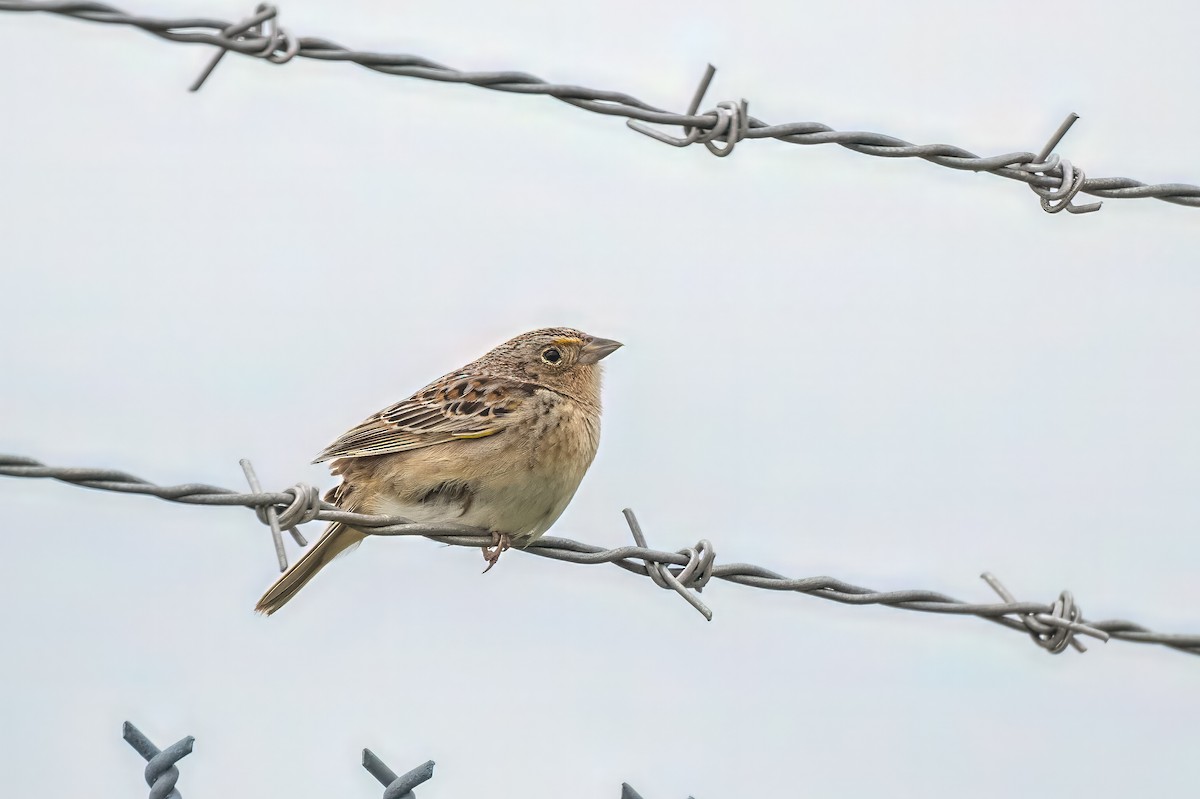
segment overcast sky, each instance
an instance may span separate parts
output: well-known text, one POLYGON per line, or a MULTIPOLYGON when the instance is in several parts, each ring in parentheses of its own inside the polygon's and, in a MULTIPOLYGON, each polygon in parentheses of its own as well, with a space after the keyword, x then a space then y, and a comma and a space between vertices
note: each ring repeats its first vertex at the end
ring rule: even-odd
MULTIPOLYGON (((378 75, 347 64, 226 59, 198 95, 185 92, 211 53, 125 29, 48 16, 0 14, 1 449, 59 465, 121 468, 156 482, 244 486, 237 459, 251 457, 265 486, 334 482, 311 458, 349 426, 520 331, 565 324, 628 344, 608 360, 603 445, 555 534, 613 547, 631 542, 619 509, 636 508, 652 546, 671 550, 711 538, 720 562, 750 561, 793 576, 831 575, 882 590, 922 588, 993 602, 979 572, 993 570, 1021 600, 1048 601, 1069 587, 1090 618, 1128 618, 1167 632, 1200 632, 1200 347, 1200 211, 1147 200, 1109 201, 1092 216, 1047 215, 1021 183, 838 149, 746 141, 727 159, 659 144, 610 119, 546 99, 378 75)), ((0 562, 0 755, 8 796, 144 796, 141 759, 119 739, 126 718, 161 745, 194 734, 197 750, 180 765, 184 797, 373 797, 382 790, 357 764, 366 745, 399 772, 436 759, 423 799, 481 796, 613 799, 627 780, 648 799, 789 796, 963 797, 1177 795, 1200 780, 1200 660, 1122 641, 1051 657, 1024 637, 991 624, 712 584, 710 624, 674 594, 611 566, 575 566, 512 553, 484 578, 480 552, 413 539, 375 539, 330 567, 276 617, 250 611, 276 572, 269 534, 249 510, 197 508, 37 481, 0 478, 8 547, 0 562)), ((503 4, 285 1, 281 21, 293 31, 368 50, 416 53, 463 69, 514 69, 683 108, 707 61, 720 67, 708 101, 742 98, 767 122, 812 121, 993 153, 1038 149, 1069 110, 1083 117, 1058 150, 1093 175, 1199 183, 1195 4, 1045 3, 729 3, 683 0, 503 4)), ((132 0, 123 7, 146 14, 241 19, 253 4, 228 0, 132 0)))

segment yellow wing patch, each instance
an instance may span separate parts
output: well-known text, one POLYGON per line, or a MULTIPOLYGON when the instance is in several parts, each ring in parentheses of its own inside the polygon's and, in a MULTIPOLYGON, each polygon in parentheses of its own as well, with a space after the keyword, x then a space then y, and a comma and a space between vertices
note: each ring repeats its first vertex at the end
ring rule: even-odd
POLYGON ((464 433, 454 433, 450 436, 455 439, 477 439, 490 436, 500 432, 500 428, 494 428, 476 432, 464 433))

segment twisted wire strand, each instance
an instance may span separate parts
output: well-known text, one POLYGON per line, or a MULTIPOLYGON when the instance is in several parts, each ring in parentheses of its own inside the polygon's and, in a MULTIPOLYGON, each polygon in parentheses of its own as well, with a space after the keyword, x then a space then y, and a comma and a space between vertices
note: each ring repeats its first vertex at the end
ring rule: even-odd
POLYGON ((148 799, 182 799, 181 794, 176 788, 180 773, 175 764, 184 757, 192 752, 195 740, 193 736, 188 736, 166 748, 161 750, 131 722, 126 721, 123 726, 123 739, 148 762, 144 770, 144 777, 150 789, 148 799))
MULTIPOLYGON (((609 549, 569 539, 544 536, 522 550, 536 556, 579 564, 609 563, 677 591, 709 619, 712 613, 694 595, 712 578, 764 590, 796 592, 848 605, 881 605, 919 612, 976 616, 1028 634, 1051 654, 1063 651, 1068 644, 1083 649, 1075 634, 1165 646, 1189 654, 1200 655, 1200 635, 1164 634, 1123 619, 1087 621, 1069 593, 1064 591, 1054 603, 1018 602, 988 573, 983 577, 1005 601, 990 603, 967 603, 938 592, 919 590, 877 591, 829 577, 788 578, 762 566, 743 563, 714 564, 715 555, 709 542, 672 553, 648 548, 636 520, 626 511, 637 545, 609 549)), ((248 507, 267 517, 266 508, 274 508, 278 517, 297 525, 313 521, 341 521, 371 535, 420 536, 453 546, 482 547, 495 543, 489 531, 452 524, 437 525, 416 523, 397 517, 360 514, 339 510, 329 503, 319 502, 298 516, 295 507, 310 504, 316 490, 302 483, 283 492, 242 493, 201 483, 159 486, 122 471, 108 469, 51 467, 28 457, 0 454, 0 476, 52 479, 74 485, 106 491, 147 495, 184 504, 248 507)))
POLYGON ((415 788, 433 777, 435 762, 430 760, 402 775, 398 775, 367 747, 362 750, 362 766, 384 786, 383 799, 415 799, 415 788))
POLYGON ((211 45, 219 51, 191 88, 198 89, 227 51, 282 64, 296 58, 349 62, 380 73, 444 82, 463 83, 501 92, 547 95, 590 112, 626 118, 632 128, 676 147, 701 142, 716 156, 728 155, 739 140, 771 138, 802 145, 835 144, 862 154, 893 158, 919 158, 944 167, 992 174, 1028 184, 1040 195, 1043 208, 1052 214, 1064 209, 1076 214, 1096 210, 1099 205, 1073 206, 1070 199, 1080 193, 1106 198, 1153 198, 1180 205, 1200 208, 1200 186, 1181 183, 1149 184, 1125 177, 1091 178, 1068 160, 1020 152, 984 157, 948 143, 917 145, 894 136, 860 131, 839 131, 818 122, 770 124, 748 114, 746 101, 722 101, 706 113, 696 113, 713 71, 710 66, 687 114, 668 112, 624 93, 549 82, 521 71, 460 71, 419 56, 356 51, 319 37, 295 37, 280 26, 276 7, 261 3, 252 14, 238 24, 205 18, 159 18, 129 14, 107 4, 95 2, 0 0, 0 11, 49 13, 104 24, 131 26, 171 42, 211 45), (687 135, 679 139, 637 123, 681 126, 687 135))

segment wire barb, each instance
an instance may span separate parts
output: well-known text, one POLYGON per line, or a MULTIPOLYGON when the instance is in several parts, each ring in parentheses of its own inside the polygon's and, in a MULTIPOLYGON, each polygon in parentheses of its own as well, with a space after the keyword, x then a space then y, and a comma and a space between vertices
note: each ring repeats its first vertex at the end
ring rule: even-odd
MULTIPOLYGON (((685 136, 682 138, 671 136, 648 126, 634 119, 627 119, 626 124, 629 128, 662 142, 678 147, 685 147, 698 140, 700 129, 694 125, 682 124, 685 136)), ((716 68, 712 64, 708 64, 705 71, 688 107, 686 116, 691 118, 695 116, 715 74, 716 68)), ((714 118, 711 122, 715 124, 714 118)))
MULTIPOLYGON (((674 590, 706 618, 710 622, 713 614, 706 604, 701 601, 697 595, 711 578, 715 552, 709 541, 702 539, 695 548, 688 548, 677 553, 688 558, 687 564, 681 569, 673 570, 665 565, 648 559, 644 560, 647 575, 661 588, 674 590), (688 589, 694 589, 694 593, 688 589)), ((640 548, 647 548, 646 538, 632 509, 626 508, 622 512, 625 517, 635 541, 640 548)))
POLYGON ((362 766, 385 787, 382 799, 415 799, 414 788, 432 778, 435 765, 434 761, 430 760, 399 777, 376 755, 370 749, 364 748, 362 754, 362 766))
POLYGON ((249 44, 249 49, 237 48, 241 54, 262 58, 277 64, 286 63, 299 53, 301 42, 278 25, 278 9, 273 5, 262 3, 256 7, 254 14, 242 21, 224 28, 219 35, 223 41, 215 42, 219 48, 203 71, 189 88, 189 92, 196 92, 200 89, 228 51, 235 48, 237 43, 249 44))
MULTIPOLYGON (((307 546, 307 541, 297 528, 298 525, 314 520, 322 507, 319 492, 315 487, 301 482, 283 492, 292 496, 293 500, 280 510, 277 505, 258 506, 254 509, 260 521, 270 527, 280 572, 286 571, 288 564, 280 529, 286 529, 300 548, 307 546)), ((262 490, 252 465, 248 459, 241 459, 239 463, 253 492, 261 494, 262 490)))
POLYGON ((520 71, 460 71, 415 55, 355 51, 317 37, 294 37, 278 27, 273 6, 260 5, 255 15, 237 25, 213 20, 155 18, 131 15, 102 3, 65 0, 0 0, 0 11, 50 13, 98 23, 136 27, 169 42, 213 45, 221 50, 192 89, 197 89, 226 51, 281 63, 296 58, 350 62, 382 74, 469 85, 505 93, 546 95, 583 110, 642 123, 682 126, 685 137, 673 137, 643 125, 630 125, 637 131, 678 147, 702 140, 712 153, 725 156, 739 140, 771 138, 800 145, 833 144, 870 156, 896 158, 917 158, 952 169, 989 173, 1031 185, 1042 197, 1044 209, 1053 214, 1064 207, 1071 213, 1086 213, 1096 205, 1072 206, 1071 201, 1079 192, 1106 198, 1154 198, 1181 206, 1200 207, 1200 186, 1180 183, 1149 185, 1130 178, 1088 178, 1077 168, 1064 175, 1062 158, 1043 169, 1029 168, 1047 160, 1024 151, 984 157, 962 148, 945 144, 917 145, 894 136, 860 131, 839 131, 818 122, 770 124, 748 115, 746 102, 725 101, 704 115, 695 115, 715 70, 709 65, 686 115, 668 112, 624 93, 549 82, 520 71), (248 24, 241 33, 231 33, 248 24))
POLYGON ((1073 166, 1071 162, 1051 153, 1079 118, 1076 113, 1070 113, 1051 136, 1032 162, 1016 167, 1032 175, 1040 174, 1048 178, 1058 177, 1058 186, 1041 186, 1031 182, 1029 187, 1040 197, 1043 210, 1053 215, 1065 209, 1070 214, 1083 214, 1098 211, 1102 206, 1102 201, 1076 206, 1072 201, 1085 186, 1086 176, 1083 170, 1073 166))
MULTIPOLYGON (((1189 654, 1200 655, 1200 635, 1158 633, 1128 620, 1087 621, 1065 592, 1054 605, 1016 601, 1006 594, 1004 603, 968 603, 934 591, 908 590, 881 592, 828 577, 788 578, 764 567, 743 563, 713 564, 712 545, 703 540, 693 549, 668 552, 646 548, 635 518, 631 528, 639 545, 609 549, 569 539, 545 536, 518 550, 539 557, 580 564, 610 563, 631 573, 651 577, 657 566, 680 567, 666 572, 686 589, 682 593, 694 607, 696 598, 686 587, 701 588, 711 578, 759 589, 794 592, 848 605, 882 605, 917 612, 977 616, 1008 628, 1045 636, 1050 633, 1029 621, 1073 632, 1146 644, 1156 644, 1189 654)), ((281 493, 240 493, 205 484, 159 486, 128 473, 106 469, 49 467, 31 458, 0 454, 0 476, 51 479, 99 490, 154 496, 169 501, 193 505, 290 508, 297 500, 297 487, 281 493)), ((493 542, 489 531, 452 524, 422 524, 404 518, 346 512, 327 502, 316 500, 314 515, 307 510, 298 524, 309 521, 344 522, 367 534, 389 536, 421 536, 441 543, 478 548, 493 542)), ((679 591, 661 571, 658 575, 672 588, 679 591)), ((309 498, 316 490, 300 485, 309 498)), ((287 524, 286 511, 280 515, 280 524, 287 524)))
MULTIPOLYGON (((743 99, 737 102, 731 101, 720 101, 714 109, 701 115, 707 123, 704 127, 688 124, 683 124, 684 138, 671 136, 633 119, 629 119, 625 122, 629 128, 659 141, 678 147, 684 147, 697 142, 703 143, 710 152, 719 157, 727 156, 732 152, 737 142, 744 138, 748 129, 749 118, 747 101, 743 99), (717 145, 717 141, 726 142, 724 147, 717 145)), ((684 116, 690 118, 695 116, 717 70, 712 64, 708 64, 684 116)))
MULTIPOLYGON (((1024 613, 1020 617, 1032 640, 1051 654, 1060 654, 1069 644, 1081 653, 1086 652, 1086 647, 1074 637, 1077 633, 1091 636, 1107 642, 1111 636, 1101 630, 1082 623, 1082 610, 1074 601, 1073 595, 1068 591, 1062 591, 1047 613, 1024 613)), ((985 572, 980 576, 1005 602, 1016 603, 1016 599, 993 574, 985 572)))
POLYGON ((181 759, 192 752, 195 737, 189 736, 160 751, 139 729, 127 720, 123 726, 123 739, 148 762, 144 771, 145 780, 150 788, 149 799, 181 799, 181 794, 175 787, 180 776, 175 764, 181 759))

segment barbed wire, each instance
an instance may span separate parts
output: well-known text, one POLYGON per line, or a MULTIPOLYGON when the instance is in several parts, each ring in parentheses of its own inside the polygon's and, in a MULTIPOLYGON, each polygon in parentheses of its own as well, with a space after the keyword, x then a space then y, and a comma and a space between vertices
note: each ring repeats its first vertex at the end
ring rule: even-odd
MULTIPOLYGON (((549 559, 587 565, 609 563, 652 580, 657 586, 674 590, 711 621, 712 612, 698 595, 713 578, 764 590, 794 592, 849 605, 880 605, 920 612, 956 615, 973 615, 1028 634, 1034 642, 1054 655, 1071 646, 1082 653, 1086 648, 1076 635, 1086 635, 1105 641, 1113 638, 1137 643, 1154 644, 1200 656, 1200 635, 1158 633, 1131 621, 1116 619, 1087 621, 1071 593, 1065 590, 1050 604, 1017 601, 991 573, 981 575, 1004 601, 996 603, 967 603, 938 592, 921 590, 878 591, 826 576, 791 579, 764 567, 743 563, 715 564, 715 549, 707 539, 674 552, 650 549, 632 510, 623 511, 637 545, 609 549, 565 538, 545 536, 518 551, 549 559)), ((147 495, 178 503, 212 506, 240 506, 254 509, 260 520, 271 527, 281 568, 286 568, 280 532, 314 521, 341 521, 369 535, 422 537, 454 546, 481 547, 495 543, 491 532, 461 525, 416 523, 400 517, 351 513, 321 500, 317 488, 301 482, 281 492, 241 492, 200 483, 160 486, 125 472, 108 469, 51 467, 28 457, 0 454, 0 476, 52 479, 74 485, 106 491, 147 495)), ((253 487, 258 485, 251 466, 241 462, 253 487)))
MULTIPOLYGON (((123 739, 148 762, 144 773, 146 782, 150 786, 149 799, 182 799, 180 792, 175 787, 180 776, 175 764, 181 759, 192 752, 195 738, 190 735, 161 751, 154 743, 131 722, 125 721, 123 727, 123 739)), ((432 778, 436 762, 430 760, 408 772, 399 776, 369 749, 364 748, 362 752, 362 766, 384 786, 383 799, 415 799, 415 788, 432 778)))
POLYGON ((839 131, 818 122, 770 124, 748 114, 747 100, 718 102, 712 109, 697 113, 716 69, 709 65, 685 114, 668 112, 624 93, 549 82, 521 71, 460 71, 415 55, 379 53, 353 50, 322 38, 295 36, 279 24, 277 7, 260 3, 252 15, 237 23, 203 18, 157 18, 130 14, 103 3, 83 2, 0 0, 0 11, 49 13, 105 24, 133 26, 170 42, 211 45, 219 50, 190 88, 198 91, 227 51, 282 64, 297 58, 349 62, 380 73, 444 82, 463 83, 501 92, 548 95, 568 104, 600 114, 623 117, 632 129, 678 148, 700 142, 716 156, 728 156, 740 140, 770 138, 802 145, 833 144, 867 155, 892 158, 918 158, 952 169, 988 173, 1025 183, 1039 196, 1045 212, 1086 213, 1100 209, 1101 202, 1075 206, 1073 199, 1080 193, 1106 198, 1154 198, 1178 205, 1200 207, 1200 186, 1182 183, 1152 184, 1122 177, 1090 178, 1069 160, 1051 153, 1078 117, 1071 113, 1038 154, 1018 151, 984 158, 957 146, 945 144, 918 145, 890 135, 858 131, 839 131), (683 137, 670 136, 643 123, 683 127, 683 137))
POLYGON ((125 721, 123 727, 123 739, 148 762, 143 773, 150 790, 148 799, 181 799, 181 793, 175 788, 180 775, 175 765, 181 759, 192 752, 195 739, 189 735, 162 751, 131 722, 125 721))
POLYGON ((415 799, 415 788, 433 777, 435 762, 430 760, 402 775, 398 775, 369 749, 364 748, 362 754, 362 766, 385 787, 382 799, 415 799))
MULTIPOLYGON (((123 738, 148 762, 144 772, 146 781, 150 788, 148 799, 182 799, 180 792, 175 788, 179 778, 179 772, 175 765, 181 759, 192 752, 195 740, 194 736, 188 736, 161 751, 149 738, 130 722, 126 721, 123 726, 123 738)), ((402 775, 398 775, 369 748, 363 748, 361 761, 362 767, 384 787, 382 799, 416 799, 415 788, 432 779, 436 763, 431 759, 402 775)), ((627 783, 622 783, 621 799, 642 799, 641 795, 627 783)))

